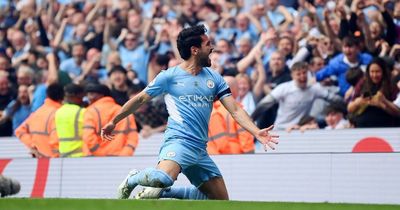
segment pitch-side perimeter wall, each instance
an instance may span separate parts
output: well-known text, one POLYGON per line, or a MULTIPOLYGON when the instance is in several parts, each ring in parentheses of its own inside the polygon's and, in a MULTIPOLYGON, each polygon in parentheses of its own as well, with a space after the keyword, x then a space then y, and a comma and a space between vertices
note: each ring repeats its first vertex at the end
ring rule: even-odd
MULTIPOLYGON (((281 141, 276 151, 249 155, 229 155, 213 156, 214 161, 219 165, 227 184, 231 199, 238 200, 265 201, 331 202, 400 204, 400 134, 399 129, 356 129, 358 130, 328 131, 314 131, 303 133, 280 133, 281 141), (377 153, 357 153, 371 151, 374 147, 377 153)), ((114 198, 116 194, 116 188, 130 169, 135 168, 142 169, 146 167, 155 165, 157 158, 155 140, 160 141, 160 135, 155 138, 146 140, 142 140, 135 157, 105 157, 38 159, 15 157, 10 157, 5 154, 2 140, 0 140, 0 173, 15 178, 21 182, 22 188, 17 197, 62 197, 85 198, 114 198), (149 155, 140 154, 140 146, 149 155)), ((184 176, 179 176, 176 185, 185 185, 190 184, 184 176)))
MULTIPOLYGON (((336 153, 334 154, 272 154, 230 155, 214 156, 213 158, 220 168, 226 180, 231 199, 236 200, 259 201, 283 201, 316 202, 373 203, 400 204, 400 153, 336 153)), ((137 168, 142 169, 156 164, 156 156, 138 156, 134 157, 81 158, 51 159, 1 159, 0 164, 3 174, 15 178, 21 182, 22 188, 17 197, 58 197, 81 198, 115 198, 117 185, 123 180, 130 168, 137 168)), ((179 176, 176 186, 189 184, 184 176, 179 176)))
MULTIPOLYGON (((284 132, 275 132, 280 135, 280 142, 275 151, 270 151, 267 153, 325 153, 370 152, 400 152, 400 128, 384 128, 382 129, 348 129, 332 131, 320 130, 313 130, 302 133, 298 131, 294 131, 290 133, 284 132)), ((30 157, 26 148, 17 138, 0 138, 0 158, 30 157)), ((142 155, 157 155, 163 140, 162 134, 156 134, 147 139, 140 138, 138 147, 136 149, 135 156, 142 155)), ((256 153, 264 153, 263 149, 260 147, 256 147, 256 153)))

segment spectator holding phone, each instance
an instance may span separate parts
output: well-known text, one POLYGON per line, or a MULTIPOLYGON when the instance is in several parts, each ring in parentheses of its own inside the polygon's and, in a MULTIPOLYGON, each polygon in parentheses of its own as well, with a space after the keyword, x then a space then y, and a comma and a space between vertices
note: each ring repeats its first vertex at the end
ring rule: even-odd
POLYGON ((399 89, 391 82, 391 78, 385 62, 382 58, 375 58, 367 67, 365 79, 360 81, 360 82, 355 88, 354 98, 349 103, 347 108, 352 117, 355 127, 391 127, 399 125, 400 110, 393 102, 395 99, 399 89))

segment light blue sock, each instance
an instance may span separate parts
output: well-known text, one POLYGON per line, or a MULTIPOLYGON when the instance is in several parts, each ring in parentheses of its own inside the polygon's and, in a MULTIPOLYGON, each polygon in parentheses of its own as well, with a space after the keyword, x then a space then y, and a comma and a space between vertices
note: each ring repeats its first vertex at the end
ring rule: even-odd
POLYGON ((160 196, 162 198, 173 198, 182 199, 201 200, 206 200, 208 199, 206 195, 204 194, 194 186, 190 186, 188 187, 174 187, 168 188, 164 190, 163 191, 160 196))
POLYGON ((128 186, 132 187, 132 189, 139 185, 151 187, 162 188, 168 187, 172 185, 174 181, 173 180, 168 174, 161 170, 153 168, 146 168, 146 169, 142 171, 135 175, 128 178, 128 186))

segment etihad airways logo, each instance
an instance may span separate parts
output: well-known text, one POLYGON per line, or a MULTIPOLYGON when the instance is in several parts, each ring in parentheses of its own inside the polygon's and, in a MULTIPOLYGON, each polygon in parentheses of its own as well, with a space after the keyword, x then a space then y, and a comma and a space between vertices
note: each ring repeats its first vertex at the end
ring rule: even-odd
POLYGON ((214 100, 214 96, 193 95, 181 95, 183 96, 179 96, 178 98, 181 102, 185 102, 190 104, 191 106, 196 107, 210 107, 210 105, 214 100))
POLYGON ((192 101, 196 102, 201 101, 213 102, 214 98, 213 96, 209 96, 195 95, 183 95, 178 97, 180 101, 192 101))

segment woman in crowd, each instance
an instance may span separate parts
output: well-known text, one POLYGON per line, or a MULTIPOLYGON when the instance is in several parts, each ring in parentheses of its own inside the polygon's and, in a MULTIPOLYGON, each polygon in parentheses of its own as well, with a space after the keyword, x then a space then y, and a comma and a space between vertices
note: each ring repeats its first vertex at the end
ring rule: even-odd
POLYGON ((348 105, 348 111, 350 114, 355 127, 391 127, 399 124, 400 110, 393 102, 395 99, 399 89, 392 83, 391 75, 384 60, 378 57, 373 60, 368 66, 366 72, 365 79, 360 81, 355 88, 354 96, 348 105))

